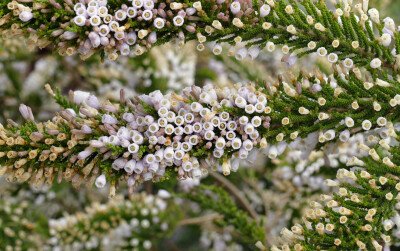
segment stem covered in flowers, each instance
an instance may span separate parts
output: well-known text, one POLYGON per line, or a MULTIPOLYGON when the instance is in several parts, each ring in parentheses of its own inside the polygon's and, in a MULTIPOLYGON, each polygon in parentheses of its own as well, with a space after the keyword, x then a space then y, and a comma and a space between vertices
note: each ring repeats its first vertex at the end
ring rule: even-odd
POLYGON ((312 53, 328 58, 333 63, 342 62, 344 67, 350 68, 354 65, 367 67, 371 71, 381 68, 388 69, 397 73, 400 67, 400 34, 393 20, 388 17, 381 20, 378 10, 369 8, 368 1, 354 5, 349 1, 334 2, 335 10, 329 10, 324 0, 314 3, 310 0, 298 1, 265 1, 202 1, 168 2, 148 0, 139 0, 123 3, 113 0, 73 1, 28 1, 23 3, 15 1, 0 4, 0 28, 3 38, 26 36, 30 47, 38 46, 42 48, 53 43, 61 55, 70 55, 79 52, 84 59, 98 52, 108 55, 108 59, 116 59, 118 55, 141 54, 152 47, 169 42, 181 46, 188 40, 198 40, 198 50, 203 50, 205 42, 212 42, 212 51, 219 55, 222 51, 221 43, 228 43, 231 47, 227 53, 240 60, 247 58, 253 59, 257 57, 261 49, 265 48, 272 52, 277 44, 282 45, 282 51, 287 55, 282 59, 289 67, 293 66, 299 57, 312 53))
POLYGON ((36 123, 28 107, 21 105, 20 110, 27 122, 20 126, 11 121, 7 128, 1 127, 0 156, 1 174, 6 175, 8 181, 29 181, 39 187, 45 183, 49 185, 56 179, 59 183, 63 178, 78 187, 83 183, 103 187, 108 181, 111 185, 110 196, 114 196, 116 187, 121 180, 126 181, 131 189, 146 180, 161 181, 174 176, 179 179, 190 177, 199 177, 207 173, 207 167, 220 166, 224 175, 237 170, 240 159, 254 160, 260 150, 272 159, 283 153, 287 147, 302 151, 305 159, 312 150, 329 142, 346 142, 351 134, 379 127, 385 135, 394 135, 394 123, 398 121, 398 109, 399 95, 395 95, 397 81, 391 80, 385 81, 377 78, 375 82, 365 82, 354 72, 336 73, 328 77, 317 71, 315 76, 300 76, 287 82, 280 79, 276 85, 263 87, 249 83, 243 86, 239 84, 232 88, 216 88, 210 84, 202 88, 194 86, 184 89, 181 95, 173 93, 165 95, 158 91, 138 96, 134 100, 126 99, 122 89, 120 104, 100 103, 97 97, 84 92, 75 92, 69 100, 47 89, 64 108, 50 122, 36 123))

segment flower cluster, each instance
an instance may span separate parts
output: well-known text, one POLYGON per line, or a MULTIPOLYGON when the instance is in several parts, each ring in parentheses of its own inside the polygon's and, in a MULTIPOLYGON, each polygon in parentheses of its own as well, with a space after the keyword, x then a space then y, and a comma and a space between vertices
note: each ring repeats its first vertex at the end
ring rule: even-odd
POLYGON ((115 193, 115 187, 120 180, 126 180, 131 190, 144 180, 160 181, 170 177, 173 170, 177 173, 177 178, 198 177, 208 172, 209 167, 219 166, 225 175, 237 170, 240 159, 254 160, 260 150, 273 160, 288 148, 301 151, 305 159, 315 147, 337 141, 346 142, 351 134, 362 130, 369 131, 377 127, 382 134, 393 135, 394 127, 393 123, 398 121, 397 94, 389 88, 396 86, 397 81, 376 79, 375 84, 364 82, 353 72, 337 73, 329 78, 318 72, 314 76, 304 77, 293 86, 285 82, 275 86, 257 87, 251 84, 219 89, 209 85, 202 88, 194 86, 183 89, 182 96, 174 93, 164 95, 157 91, 128 100, 122 91, 119 106, 107 102, 101 105, 96 96, 77 91, 71 97, 72 103, 48 88, 57 101, 66 109, 57 114, 52 121, 36 124, 29 107, 21 105, 20 110, 27 123, 20 127, 11 120, 9 129, 1 128, 0 159, 2 165, 1 174, 7 174, 7 180, 31 181, 38 186, 52 183, 56 175, 59 182, 64 178, 77 186, 84 182, 102 187, 108 182, 112 183, 110 196, 115 193), (363 96, 355 99, 351 95, 360 91, 363 96), (374 116, 368 120, 364 117, 372 112, 374 116))
MULTIPOLYGON (((351 135, 364 132, 357 144, 359 151, 348 153, 345 160, 348 167, 339 169, 336 180, 328 179, 325 185, 338 188, 337 193, 321 196, 323 203, 311 202, 312 209, 306 211, 302 225, 282 230, 282 250, 318 250, 322 249, 381 250, 391 242, 391 234, 396 218, 392 209, 398 206, 399 176, 398 145, 400 90, 398 77, 400 65, 400 40, 399 29, 391 18, 381 19, 378 10, 369 8, 368 1, 354 5, 351 0, 332 1, 335 9, 331 12, 322 0, 315 4, 311 1, 266 1, 162 2, 134 0, 125 4, 111 0, 83 1, 75 4, 69 0, 59 3, 52 0, 47 2, 15 1, 0 5, 0 27, 3 38, 28 36, 27 45, 43 47, 53 43, 61 55, 71 55, 78 51, 85 59, 97 52, 111 59, 134 52, 137 56, 154 46, 168 42, 180 46, 187 40, 197 40, 200 52, 209 41, 214 54, 219 55, 223 51, 222 43, 230 44, 228 54, 239 60, 256 58, 262 48, 272 52, 278 44, 282 45, 283 61, 290 68, 300 57, 313 53, 325 58, 332 64, 333 73, 328 75, 316 70, 313 75, 302 72, 295 78, 292 73, 279 77, 277 83, 236 85, 229 88, 216 88, 210 85, 185 88, 181 95, 173 93, 165 95, 158 91, 128 99, 122 90, 119 104, 100 103, 97 97, 80 91, 72 92, 69 99, 49 91, 63 108, 52 120, 44 123, 36 123, 31 108, 20 105, 20 112, 27 122, 22 126, 9 119, 7 128, 0 126, 0 175, 6 175, 8 181, 30 182, 37 187, 64 179, 78 187, 84 182, 101 188, 110 183, 110 197, 114 197, 120 181, 127 181, 130 193, 143 181, 162 181, 174 176, 178 179, 198 178, 214 167, 225 175, 237 170, 241 159, 253 161, 260 151, 273 160, 288 149, 298 151, 300 157, 306 159, 313 150, 322 148, 325 154, 333 153, 338 143, 352 142, 351 135)), ((192 191, 190 198, 223 213, 226 220, 253 238, 261 239, 265 236, 252 212, 257 224, 251 222, 223 195, 224 208, 206 193, 197 194, 192 191)), ((310 174, 330 161, 328 156, 302 173, 310 174)), ((127 230, 125 225, 116 232, 127 230)))
MULTIPOLYGON (((359 150, 364 153, 364 157, 358 158, 354 156, 348 159, 346 165, 353 168, 349 170, 342 168, 338 170, 335 180, 327 179, 326 184, 334 188, 337 192, 332 195, 322 194, 320 198, 323 203, 315 202, 310 203, 312 209, 307 210, 304 215, 303 220, 305 227, 298 225, 293 226, 291 230, 285 229, 281 231, 284 242, 290 243, 295 242, 294 249, 300 250, 312 249, 324 244, 324 248, 335 248, 381 250, 391 242, 391 231, 395 224, 394 222, 398 222, 397 217, 393 217, 393 209, 398 207, 400 184, 398 180, 398 161, 392 157, 398 150, 398 130, 391 136, 386 135, 371 135, 376 138, 374 143, 358 143, 359 150), (339 232, 347 232, 349 235, 340 235, 339 232)), ((289 250, 289 246, 285 245, 282 250, 289 250)), ((272 250, 281 250, 276 248, 272 250)))
POLYGON ((2 198, 0 202, 0 212, 1 216, 0 223, 0 238, 1 242, 0 245, 1 249, 6 251, 17 250, 30 250, 36 248, 40 248, 42 241, 42 236, 35 230, 36 224, 32 220, 32 213, 29 209, 29 203, 25 201, 16 202, 11 199, 6 199, 2 198))
POLYGON ((100 50, 104 50, 110 59, 115 59, 119 54, 128 55, 132 52, 139 56, 153 46, 169 42, 175 45, 181 45, 187 40, 198 40, 198 50, 204 50, 204 42, 213 42, 212 49, 214 54, 219 54, 223 51, 222 43, 231 44, 228 54, 234 56, 239 60, 256 58, 261 49, 265 48, 269 51, 275 50, 275 45, 280 44, 285 55, 281 60, 289 67, 293 66, 299 57, 312 53, 325 57, 332 63, 338 63, 345 68, 351 68, 355 65, 368 67, 372 69, 387 68, 397 72, 400 66, 399 29, 390 17, 381 20, 377 9, 369 9, 368 1, 354 5, 349 1, 334 2, 335 10, 330 11, 325 4, 315 4, 309 0, 300 3, 294 2, 289 4, 284 1, 225 1, 208 2, 190 1, 186 3, 174 2, 158 2, 151 0, 132 1, 122 4, 117 1, 92 0, 86 3, 65 1, 62 5, 52 0, 47 4, 27 2, 23 4, 14 1, 2 6, 3 15, 0 21, 4 38, 29 35, 28 43, 43 47, 51 43, 55 44, 62 55, 71 55, 78 51, 86 58, 100 50), (375 36, 374 29, 379 31, 380 36, 375 36), (48 18, 54 22, 48 23, 48 18))
POLYGON ((133 195, 129 200, 125 200, 122 196, 118 196, 105 204, 94 203, 92 206, 86 208, 86 212, 82 212, 49 221, 51 237, 49 241, 54 250, 121 250, 149 250, 154 246, 154 242, 169 234, 178 220, 179 216, 177 208, 169 205, 167 209, 167 201, 159 196, 147 195, 142 193, 133 195))

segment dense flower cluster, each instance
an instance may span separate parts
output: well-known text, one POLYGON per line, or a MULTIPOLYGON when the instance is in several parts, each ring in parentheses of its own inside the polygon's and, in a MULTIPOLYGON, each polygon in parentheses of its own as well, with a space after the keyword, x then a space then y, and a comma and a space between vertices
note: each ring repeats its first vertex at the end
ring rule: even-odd
POLYGON ((36 224, 32 220, 32 212, 29 211, 29 203, 26 201, 17 201, 10 199, 5 200, 2 198, 0 202, 0 213, 1 217, 0 222, 0 238, 1 242, 0 246, 3 250, 7 251, 18 250, 35 250, 41 246, 42 240, 40 234, 35 230, 36 224))
POLYGON ((124 200, 123 196, 118 196, 112 200, 105 204, 95 203, 91 206, 86 208, 86 212, 81 212, 58 219, 50 220, 50 233, 52 237, 49 241, 54 250, 150 250, 153 246, 153 241, 158 241, 160 238, 168 236, 172 229, 174 224, 179 220, 179 215, 177 209, 170 205, 167 210, 168 203, 165 197, 168 193, 161 197, 143 194, 136 194, 129 200, 124 200))
POLYGON ((209 167, 219 166, 225 175, 237 170, 240 159, 254 160, 260 150, 272 159, 283 153, 288 145, 291 150, 299 150, 305 159, 316 146, 338 141, 346 142, 352 134, 361 130, 368 131, 378 126, 380 134, 394 135, 394 122, 398 122, 397 97, 389 87, 394 85, 397 81, 376 79, 375 87, 366 87, 369 83, 357 78, 357 74, 350 72, 328 77, 316 71, 316 76, 310 76, 292 86, 284 82, 277 87, 267 85, 263 89, 252 84, 238 85, 234 88, 217 89, 210 85, 201 88, 194 86, 183 89, 182 96, 174 93, 164 95, 158 91, 136 97, 132 100, 126 98, 122 90, 120 105, 114 105, 108 102, 101 104, 95 96, 77 90, 71 97, 71 103, 49 90, 66 109, 57 114, 52 121, 36 124, 28 106, 21 105, 20 110, 27 123, 20 127, 10 120, 10 129, 1 128, 0 152, 1 173, 7 175, 7 180, 31 181, 38 186, 52 183, 56 175, 59 182, 64 178, 77 186, 84 182, 102 187, 111 182, 111 195, 115 194, 115 188, 120 179, 126 180, 131 190, 144 180, 159 181, 169 177, 174 169, 179 179, 190 177, 197 178, 206 173, 209 167), (361 90, 364 97, 355 100, 350 94, 361 90), (363 119, 369 112, 375 112, 374 118, 363 119), (378 99, 373 101, 375 93, 379 93, 378 99), (318 106, 320 111, 313 111, 318 106))
MULTIPOLYGON (((311 202, 312 209, 306 211, 302 224, 282 231, 282 249, 273 246, 272 250, 313 250, 318 249, 381 250, 391 242, 392 229, 397 218, 392 209, 398 206, 399 176, 398 145, 400 91, 398 78, 400 65, 400 40, 399 29, 391 18, 381 19, 378 10, 369 8, 367 0, 355 5, 350 0, 332 1, 336 9, 329 11, 323 0, 315 4, 309 0, 298 3, 294 1, 213 1, 162 2, 134 0, 121 5, 120 1, 106 0, 58 3, 52 0, 47 3, 25 1, 21 3, 14 1, 1 6, 0 28, 3 38, 28 36, 28 45, 43 47, 53 43, 62 55, 71 55, 78 51, 86 58, 97 52, 114 59, 119 55, 142 54, 153 46, 169 42, 180 46, 187 40, 198 40, 197 50, 203 50, 206 42, 210 42, 214 54, 219 55, 223 51, 222 43, 230 44, 228 54, 239 60, 256 58, 262 48, 272 52, 277 44, 282 45, 283 61, 290 68, 302 56, 313 53, 325 58, 333 67, 333 75, 327 75, 316 70, 313 75, 302 72, 297 78, 290 74, 279 77, 277 83, 236 85, 231 88, 215 88, 209 84, 202 88, 194 86, 184 89, 181 95, 173 93, 165 95, 158 91, 128 99, 122 90, 119 106, 108 102, 101 104, 97 97, 84 92, 72 92, 69 100, 48 90, 64 108, 51 121, 36 124, 30 107, 21 104, 20 112, 27 121, 22 127, 10 119, 7 128, 0 127, 0 175, 6 175, 8 181, 30 182, 39 187, 45 183, 50 185, 57 175, 57 180, 67 179, 77 187, 84 182, 101 188, 110 183, 110 197, 115 196, 115 190, 120 181, 127 181, 130 191, 145 180, 162 181, 175 175, 177 179, 198 178, 214 167, 226 175, 238 169, 240 159, 252 161, 260 150, 273 160, 288 148, 299 152, 298 157, 306 159, 314 149, 322 149, 326 155, 335 152, 338 143, 348 142, 353 134, 363 133, 356 143, 359 151, 351 152, 337 165, 348 167, 339 169, 336 180, 328 179, 325 185, 337 188, 337 194, 320 196, 323 203, 311 202)), ((302 172, 306 176, 329 162, 330 158, 325 156, 302 172)), ((208 195, 192 193, 192 200, 206 201, 208 195)), ((262 232, 257 232, 257 238, 263 238, 262 232)), ((257 243, 257 247, 264 249, 262 243, 257 243)), ((212 204, 218 210, 220 205, 212 204)))
POLYGON ((122 4, 118 1, 110 0, 95 0, 83 2, 66 1, 62 4, 52 1, 47 4, 26 2, 20 3, 13 1, 3 6, 3 16, 0 20, 4 39, 29 34, 28 44, 43 47, 51 43, 56 44, 60 53, 71 55, 78 51, 86 58, 100 50, 104 50, 110 59, 114 59, 119 55, 142 54, 148 49, 156 45, 170 42, 174 45, 180 45, 189 40, 195 40, 199 42, 197 49, 203 51, 205 42, 212 42, 212 52, 218 55, 223 51, 222 43, 231 44, 228 54, 242 60, 246 58, 255 59, 263 47, 272 52, 277 44, 283 45, 282 51, 285 55, 281 60, 289 67, 293 66, 299 57, 312 53, 325 57, 332 63, 339 63, 342 67, 351 69, 354 65, 368 66, 373 69, 384 67, 397 71, 400 66, 399 29, 390 17, 381 20, 377 9, 369 9, 368 1, 353 6, 352 2, 345 0, 338 3, 334 0, 335 10, 331 11, 323 4, 315 4, 308 0, 301 3, 294 2, 289 4, 284 1, 227 1, 190 1, 186 3, 176 2, 159 2, 151 0, 128 1, 122 4), (380 32, 379 36, 374 36, 374 26, 380 32), (50 18, 53 22, 42 22, 43 18, 50 18))
MULTIPOLYGON (((294 250, 305 250, 318 246, 354 249, 381 250, 392 242, 391 237, 393 229, 398 222, 398 213, 394 214, 393 209, 398 207, 400 184, 397 177, 399 161, 393 157, 398 148, 398 129, 395 134, 391 136, 378 134, 369 136, 375 138, 374 142, 358 142, 358 148, 363 157, 358 158, 354 156, 348 159, 346 165, 352 169, 342 168, 338 170, 335 180, 327 179, 325 184, 335 188, 336 193, 332 195, 323 194, 319 197, 323 204, 314 201, 310 203, 313 209, 308 209, 303 216, 304 228, 299 225, 292 226, 291 230, 283 229, 282 233, 283 241, 287 243, 300 242, 294 245, 294 250), (352 229, 351 235, 339 235, 340 232, 348 231, 352 229), (309 241, 314 238, 318 238, 317 242, 309 241)), ((288 250, 289 246, 285 245, 282 250, 288 250)), ((276 251, 281 249, 274 247, 276 251)))

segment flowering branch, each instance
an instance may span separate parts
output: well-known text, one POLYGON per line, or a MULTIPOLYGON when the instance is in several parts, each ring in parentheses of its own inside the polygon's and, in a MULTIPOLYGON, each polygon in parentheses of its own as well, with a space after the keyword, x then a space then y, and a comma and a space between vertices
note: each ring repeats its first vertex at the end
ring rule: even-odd
POLYGON ((119 106, 110 103, 100 104, 95 96, 79 91, 72 94, 69 99, 53 92, 48 86, 49 91, 63 108, 52 120, 45 123, 36 123, 29 107, 21 105, 20 110, 27 123, 21 127, 11 120, 8 128, 0 128, 0 153, 1 175, 7 175, 7 181, 29 181, 39 187, 45 183, 50 186, 56 176, 59 183, 63 178, 78 187, 83 183, 104 187, 107 181, 111 183, 110 197, 114 196, 119 181, 127 181, 131 191, 140 183, 147 180, 160 181, 170 178, 175 172, 177 178, 198 177, 206 173, 209 166, 221 165, 224 176, 237 169, 240 159, 254 160, 260 150, 271 158, 275 158, 287 148, 302 150, 305 157, 315 148, 337 140, 346 142, 351 134, 381 126, 383 134, 394 135, 393 124, 399 120, 397 105, 400 100, 400 95, 396 95, 398 81, 377 79, 373 82, 366 82, 353 70, 328 77, 317 71, 315 76, 302 76, 290 80, 293 85, 282 80, 274 86, 256 86, 252 84, 220 89, 207 85, 203 89, 194 86, 184 89, 182 95, 172 93, 164 96, 158 91, 139 96, 132 100, 126 99, 122 90, 119 106))
MULTIPOLYGON (((321 200, 325 203, 311 202, 312 209, 307 210, 303 218, 304 225, 295 225, 289 230, 285 228, 282 232, 284 241, 290 243, 295 242, 294 250, 337 249, 344 250, 382 250, 386 246, 390 246, 392 230, 394 223, 398 224, 398 215, 393 210, 398 202, 398 196, 400 188, 399 178, 400 170, 398 166, 399 162, 396 157, 399 150, 398 144, 389 143, 390 138, 384 137, 379 143, 369 146, 359 142, 359 147, 362 152, 367 153, 367 157, 360 158, 354 157, 347 160, 347 166, 356 168, 351 170, 341 169, 337 172, 336 180, 327 179, 325 184, 336 188, 337 192, 332 195, 321 194, 321 200)), ((290 245, 285 245, 282 250, 288 250, 290 245)), ((398 133, 392 136, 397 142, 398 133)), ((271 250, 281 250, 275 247, 271 250)))
POLYGON ((240 60, 246 58, 255 59, 263 47, 272 52, 276 44, 283 45, 282 51, 287 55, 282 60, 289 66, 293 66, 297 58, 315 52, 322 56, 327 56, 332 63, 339 61, 346 67, 351 68, 353 64, 359 66, 365 66, 370 70, 384 68, 398 73, 400 65, 400 36, 393 19, 387 17, 382 21, 377 9, 369 9, 368 1, 354 5, 348 0, 337 2, 333 0, 336 10, 330 11, 323 0, 313 4, 312 0, 284 2, 271 0, 265 1, 229 1, 223 0, 213 1, 157 2, 150 0, 139 0, 123 3, 113 0, 95 0, 88 2, 69 0, 28 1, 20 2, 15 1, 0 5, 0 27, 4 38, 24 36, 28 37, 28 45, 43 47, 53 43, 61 55, 71 55, 79 51, 84 59, 97 52, 108 55, 109 60, 117 58, 118 54, 129 55, 132 50, 137 56, 154 46, 170 42, 175 45, 183 45, 185 41, 198 40, 198 49, 203 51, 205 42, 213 42, 213 52, 219 55, 222 51, 222 42, 232 45, 228 53, 240 60))
POLYGON ((60 248, 67 249, 77 245, 85 245, 85 250, 110 249, 131 249, 146 250, 154 246, 154 242, 168 236, 173 230, 181 215, 177 206, 167 206, 167 201, 157 196, 141 194, 136 194, 129 200, 125 200, 121 195, 105 204, 94 203, 92 206, 87 208, 85 212, 81 212, 58 219, 49 221, 51 235, 57 240, 52 246, 60 248))

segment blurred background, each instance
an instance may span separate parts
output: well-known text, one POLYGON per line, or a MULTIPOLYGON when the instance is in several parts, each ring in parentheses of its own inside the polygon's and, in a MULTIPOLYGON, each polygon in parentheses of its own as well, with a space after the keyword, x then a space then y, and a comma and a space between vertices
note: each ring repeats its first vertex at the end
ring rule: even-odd
MULTIPOLYGON (((173 181, 142 185, 131 198, 123 187, 118 190, 121 196, 111 203, 108 199, 108 189, 89 189, 82 187, 77 190, 70 185, 63 183, 37 189, 27 184, 8 183, 0 179, 0 250, 216 250, 251 250, 254 246, 232 229, 232 223, 222 220, 212 207, 198 203, 195 198, 186 195, 196 191, 200 192, 206 187, 199 187, 199 180, 173 181)), ((61 57, 51 52, 51 48, 29 52, 21 39, 0 41, 0 123, 5 124, 7 118, 22 122, 17 106, 22 103, 32 107, 36 120, 48 120, 59 108, 43 88, 46 83, 59 88, 65 96, 69 90, 81 90, 93 93, 105 100, 118 101, 120 89, 124 88, 128 97, 157 90, 167 93, 173 91, 178 92, 188 86, 212 83, 218 86, 231 86, 236 83, 263 81, 274 83, 280 73, 290 78, 290 72, 311 71, 317 64, 326 74, 330 74, 329 65, 319 58, 310 56, 302 59, 301 68, 288 69, 281 61, 283 54, 279 49, 272 53, 265 51, 254 61, 238 61, 224 53, 217 56, 208 49, 198 53, 195 43, 189 43, 181 48, 165 45, 154 49, 149 53, 133 58, 121 57, 116 61, 101 61, 100 57, 94 56, 82 62, 78 57, 61 57)), ((339 145, 328 145, 324 152, 313 152, 306 160, 295 151, 288 152, 273 161, 260 157, 252 163, 242 163, 239 171, 226 178, 208 176, 200 182, 205 185, 215 185, 226 188, 228 184, 234 184, 236 191, 226 190, 226 194, 240 193, 258 215, 264 216, 261 226, 267 246, 278 237, 281 229, 300 222, 304 209, 323 192, 329 192, 323 182, 324 178, 333 176, 346 161, 346 157, 353 154, 354 146, 350 143, 339 145)), ((392 16, 398 24, 400 22, 400 0, 370 0, 370 4, 383 11, 382 16, 392 16)), ((231 199, 240 209, 245 210, 235 197, 231 199)), ((220 195, 216 192, 212 195, 217 201, 220 195)), ((400 232, 395 229, 395 236, 400 237, 400 232)))

